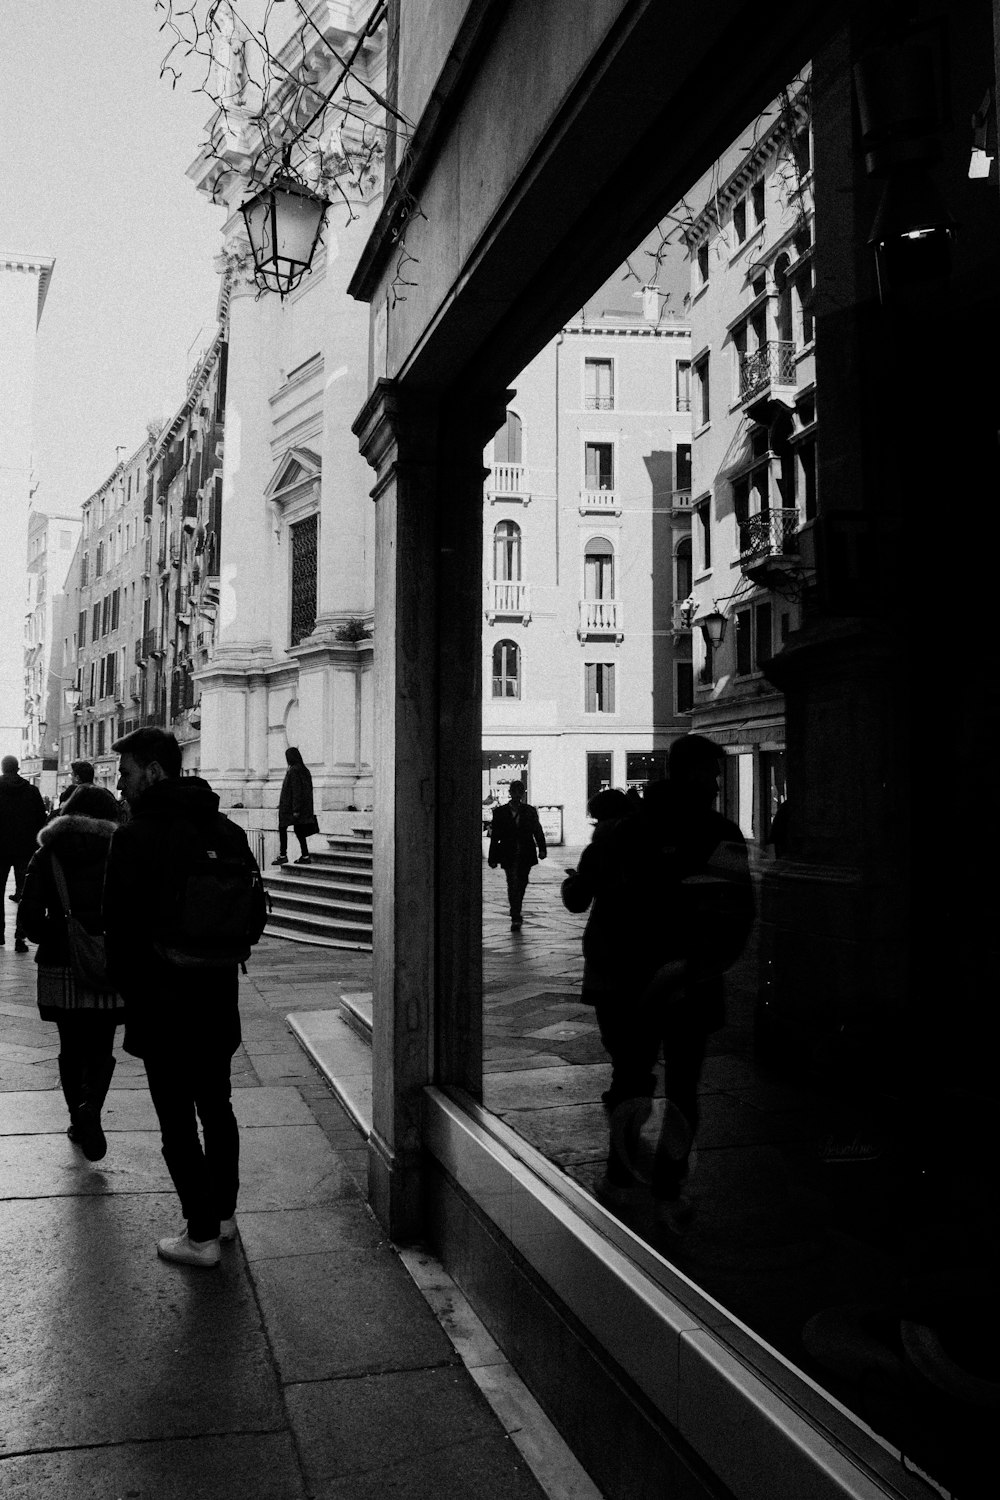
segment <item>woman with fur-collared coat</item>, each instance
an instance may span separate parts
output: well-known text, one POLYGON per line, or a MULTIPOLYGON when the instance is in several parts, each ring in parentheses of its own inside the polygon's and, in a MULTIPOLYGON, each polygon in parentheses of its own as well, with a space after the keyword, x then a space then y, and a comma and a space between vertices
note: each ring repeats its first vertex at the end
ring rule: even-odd
POLYGON ((305 764, 297 747, 288 747, 285 752, 287 767, 280 794, 278 816, 280 849, 274 865, 287 864, 287 842, 289 825, 293 828, 301 850, 297 864, 311 863, 308 845, 308 834, 318 832, 318 825, 314 812, 312 776, 305 764))
POLYGON ((37 943, 37 994, 40 1017, 57 1024, 60 1039, 59 1076, 71 1119, 67 1134, 92 1162, 106 1155, 107 1144, 101 1124, 101 1111, 115 1067, 113 1052, 115 1028, 125 1020, 122 1000, 113 992, 95 991, 82 983, 71 968, 66 922, 53 870, 53 857, 57 858, 64 874, 71 914, 92 934, 102 932, 101 909, 105 869, 111 838, 119 822, 117 801, 109 791, 95 786, 80 786, 66 802, 61 812, 38 832, 38 847, 27 869, 19 915, 29 939, 37 943))

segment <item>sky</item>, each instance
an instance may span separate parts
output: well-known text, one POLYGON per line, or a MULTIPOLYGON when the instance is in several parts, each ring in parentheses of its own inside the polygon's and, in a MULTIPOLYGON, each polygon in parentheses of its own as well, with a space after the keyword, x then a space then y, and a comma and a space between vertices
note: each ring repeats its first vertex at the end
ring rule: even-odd
POLYGON ((201 198, 185 171, 197 154, 212 108, 209 100, 192 92, 202 76, 195 68, 173 88, 158 73, 170 40, 152 0, 0 0, 0 49, 4 80, 0 95, 0 249, 53 256, 56 262, 37 338, 33 443, 38 505, 72 515, 115 466, 118 444, 132 452, 144 438, 147 419, 171 416, 184 398, 187 373, 214 331, 219 282, 212 262, 220 249, 224 211, 201 198))

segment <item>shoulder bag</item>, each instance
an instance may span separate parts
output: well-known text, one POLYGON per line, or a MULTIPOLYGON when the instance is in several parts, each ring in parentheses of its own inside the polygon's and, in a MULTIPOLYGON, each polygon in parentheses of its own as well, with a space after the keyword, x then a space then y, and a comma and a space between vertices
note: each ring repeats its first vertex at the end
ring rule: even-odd
POLYGON ((65 919, 70 959, 70 966, 77 980, 88 988, 98 991, 109 991, 114 988, 109 977, 107 969, 104 936, 89 933, 80 921, 72 915, 67 885, 64 872, 58 859, 53 853, 50 857, 53 876, 65 919))

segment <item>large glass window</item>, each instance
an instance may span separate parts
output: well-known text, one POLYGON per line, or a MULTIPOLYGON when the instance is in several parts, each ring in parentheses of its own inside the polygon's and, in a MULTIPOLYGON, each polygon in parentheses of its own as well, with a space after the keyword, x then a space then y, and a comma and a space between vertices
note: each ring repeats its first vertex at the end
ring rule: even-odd
POLYGON ((522 422, 520 416, 508 409, 504 425, 497 434, 494 440, 494 462, 501 463, 522 464, 522 422))
POLYGON ((585 446, 585 487, 589 490, 614 490, 614 445, 606 442, 587 442, 585 446))
POLYGON ((614 364, 611 359, 597 358, 586 358, 584 364, 585 388, 585 407, 589 410, 612 410, 614 406, 614 364))

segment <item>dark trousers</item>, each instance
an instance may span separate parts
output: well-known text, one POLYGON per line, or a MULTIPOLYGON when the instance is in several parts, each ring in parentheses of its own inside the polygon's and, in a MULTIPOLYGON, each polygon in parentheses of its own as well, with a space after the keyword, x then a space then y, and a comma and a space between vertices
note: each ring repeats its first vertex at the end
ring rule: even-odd
POLYGON ((58 1061, 60 1080, 72 1121, 77 1124, 76 1111, 85 1103, 99 1116, 116 1066, 113 1053, 116 1026, 120 1023, 117 1017, 94 1010, 84 1010, 68 1011, 55 1017, 61 1046, 58 1061))
MULTIPOLYGON (((293 825, 296 838, 303 856, 309 856, 307 837, 300 832, 300 825, 293 825)), ((288 830, 287 826, 279 828, 279 854, 287 857, 288 830)))
MULTIPOLYGON (((620 994, 598 999, 595 1009, 602 1042, 612 1061, 612 1084, 605 1101, 609 1114, 625 1100, 651 1098, 655 1088, 655 1067, 662 1047, 664 1062, 666 1099, 680 1110, 693 1140, 699 1121, 698 1087, 709 1031, 699 1005, 683 991, 660 1003, 631 1004, 620 994)), ((689 1150, 677 1154, 658 1153, 653 1190, 659 1197, 674 1197, 686 1172, 689 1150)), ((607 1172, 612 1181, 623 1181, 628 1171, 611 1153, 607 1172)))
POLYGON ((149 1056, 144 1063, 151 1096, 160 1126, 163 1156, 181 1203, 191 1240, 202 1241, 219 1235, 220 1221, 235 1215, 239 1184, 239 1133, 231 1102, 230 1054, 216 1049, 194 1050, 199 1045, 193 1042, 192 1055, 149 1056), (199 1139, 198 1121, 205 1141, 199 1139))
POLYGON ((520 920, 522 912, 522 902, 528 883, 531 866, 527 861, 519 859, 510 865, 505 867, 505 872, 511 920, 520 920))
MULTIPOLYGON (((14 896, 20 897, 28 864, 33 850, 29 850, 23 854, 14 854, 7 851, 0 852, 0 936, 5 935, 5 910, 3 897, 11 868, 14 872, 15 882, 14 896)), ((20 914, 19 909, 15 921, 15 940, 21 939, 23 934, 20 922, 20 914)))

